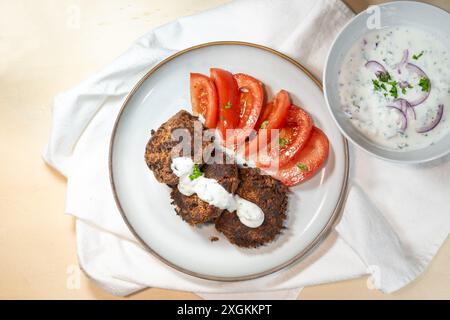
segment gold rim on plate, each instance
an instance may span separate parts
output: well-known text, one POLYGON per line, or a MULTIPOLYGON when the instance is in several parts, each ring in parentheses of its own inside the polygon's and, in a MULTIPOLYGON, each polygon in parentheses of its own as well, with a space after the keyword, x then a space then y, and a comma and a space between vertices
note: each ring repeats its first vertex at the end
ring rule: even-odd
POLYGON ((314 77, 304 66, 288 56, 268 47, 252 43, 235 41, 220 41, 218 42, 209 42, 190 47, 174 54, 160 62, 142 77, 133 88, 126 98, 122 105, 114 125, 110 141, 108 162, 110 181, 115 201, 119 211, 124 221, 132 233, 147 251, 160 260, 169 266, 177 270, 192 276, 203 279, 227 282, 236 281, 244 281, 259 278, 279 271, 290 265, 303 259, 309 254, 328 236, 334 225, 340 215, 345 198, 347 187, 349 167, 349 158, 347 141, 343 136, 345 160, 344 180, 341 187, 341 191, 338 200, 331 216, 327 223, 312 242, 308 246, 295 256, 287 261, 277 266, 261 272, 245 276, 233 277, 221 277, 202 274, 181 267, 171 262, 164 258, 156 252, 144 241, 140 237, 129 222, 121 205, 116 190, 112 166, 113 147, 117 128, 124 110, 130 100, 145 81, 156 71, 163 65, 184 54, 201 48, 220 45, 239 45, 257 48, 274 54, 286 60, 296 66, 304 73, 323 91, 321 82, 314 77))

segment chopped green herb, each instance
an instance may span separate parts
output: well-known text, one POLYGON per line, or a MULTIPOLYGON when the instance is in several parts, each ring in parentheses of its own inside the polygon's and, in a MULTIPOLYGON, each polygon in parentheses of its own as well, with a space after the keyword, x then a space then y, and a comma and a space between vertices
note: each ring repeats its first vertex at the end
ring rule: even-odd
POLYGON ((390 92, 389 90, 391 96, 395 98, 398 98, 398 93, 397 86, 395 85, 391 85, 391 87, 390 92))
POLYGON ((387 91, 387 89, 384 83, 382 83, 380 84, 378 80, 373 79, 372 82, 374 86, 374 90, 377 91, 381 91, 382 88, 385 91, 387 91))
POLYGON ((190 175, 189 176, 190 180, 194 180, 200 177, 201 175, 202 177, 202 173, 200 169, 198 164, 195 164, 193 170, 192 174, 190 175))
POLYGON ((282 147, 286 146, 288 144, 288 140, 284 138, 279 138, 279 146, 282 147))
POLYGON ((397 81, 391 81, 387 83, 392 86, 396 86, 397 85, 397 81))
POLYGON ((414 54, 412 58, 416 60, 418 60, 424 53, 424 51, 421 51, 420 54, 414 54))
POLYGON ((266 129, 268 122, 268 120, 264 120, 266 121, 263 121, 261 125, 261 129, 266 129))
POLYGON ((430 80, 428 78, 424 77, 425 78, 421 78, 418 85, 422 88, 422 91, 424 91, 428 92, 430 89, 430 80))
POLYGON ((231 109, 232 107, 232 105, 230 101, 227 101, 229 102, 225 105, 224 106, 225 109, 231 109))
POLYGON ((307 165, 302 163, 298 163, 297 166, 301 171, 306 171, 308 170, 308 166, 307 165))
POLYGON ((374 86, 374 91, 380 91, 381 89, 381 85, 380 87, 379 81, 374 79, 373 81, 372 79, 372 82, 374 86))
POLYGON ((402 94, 406 94, 406 88, 402 88, 402 94))

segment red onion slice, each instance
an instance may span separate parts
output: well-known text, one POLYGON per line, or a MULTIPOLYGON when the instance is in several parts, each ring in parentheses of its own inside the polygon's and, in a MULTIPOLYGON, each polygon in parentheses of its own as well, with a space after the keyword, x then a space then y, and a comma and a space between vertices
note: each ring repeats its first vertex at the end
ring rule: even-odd
POLYGON ((429 95, 429 91, 427 92, 423 92, 423 94, 418 98, 416 100, 410 101, 411 106, 415 107, 423 103, 424 102, 425 102, 429 95))
POLYGON ((416 106, 424 102, 428 97, 430 93, 431 89, 431 82, 426 74, 421 68, 416 65, 411 63, 407 63, 406 65, 406 69, 411 72, 416 74, 421 78, 427 78, 429 81, 429 86, 428 91, 423 91, 423 94, 417 99, 413 101, 410 101, 411 106, 416 106))
POLYGON ((369 60, 365 65, 366 69, 367 68, 374 73, 378 77, 382 74, 385 76, 387 76, 387 71, 383 65, 382 65, 378 62, 373 60, 369 60))
POLYGON ((407 110, 408 112, 411 111, 413 115, 413 119, 416 120, 416 112, 414 108, 410 105, 410 106, 407 110))
POLYGON ((406 88, 408 88, 410 85, 408 81, 400 81, 399 83, 399 87, 403 89, 406 88))
POLYGON ((436 116, 430 124, 422 128, 415 130, 419 133, 425 133, 430 131, 434 129, 440 122, 442 118, 443 114, 444 105, 442 104, 441 103, 438 107, 437 114, 436 116))
POLYGON ((408 101, 402 98, 401 98, 394 100, 394 107, 395 107, 400 110, 407 116, 409 112, 412 112, 413 118, 416 119, 416 113, 414 109, 408 101))
POLYGON ((409 50, 407 49, 403 51, 403 56, 400 62, 399 62, 393 66, 393 69, 396 69, 399 74, 401 74, 401 69, 407 62, 409 55, 409 50))
POLYGON ((394 106, 387 106, 388 108, 392 108, 392 109, 397 111, 400 116, 400 131, 403 132, 406 130, 407 126, 408 123, 406 114, 400 109, 398 107, 394 106))
POLYGON ((409 70, 410 72, 415 73, 420 77, 424 77, 428 78, 428 77, 424 71, 419 67, 416 65, 411 63, 407 63, 405 67, 405 68, 409 70))

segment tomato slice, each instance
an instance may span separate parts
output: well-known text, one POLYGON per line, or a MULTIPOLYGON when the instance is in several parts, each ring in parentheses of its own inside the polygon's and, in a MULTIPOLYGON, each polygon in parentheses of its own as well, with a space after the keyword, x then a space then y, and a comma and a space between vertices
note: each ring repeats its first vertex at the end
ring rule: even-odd
POLYGON ((218 92, 219 110, 219 119, 217 127, 221 133, 223 141, 227 141, 226 130, 237 128, 239 125, 240 118, 239 93, 237 82, 231 73, 225 70, 216 68, 210 68, 211 79, 213 80, 218 92))
POLYGON ((240 129, 236 134, 236 143, 240 144, 249 136, 258 120, 262 108, 264 97, 263 85, 260 81, 246 74, 239 73, 233 76, 237 83, 240 94, 240 118, 238 128, 240 129))
POLYGON ((313 122, 308 113, 301 108, 291 104, 288 115, 287 115, 285 127, 279 130, 278 139, 277 144, 271 143, 266 145, 266 149, 261 151, 258 155, 257 166, 262 168, 266 168, 270 166, 276 166, 281 168, 287 165, 294 156, 304 148, 310 136, 313 126, 313 122))
POLYGON ((218 100, 217 91, 213 81, 208 77, 204 75, 197 73, 190 73, 190 89, 192 109, 194 115, 201 115, 205 120, 205 126, 208 128, 215 128, 217 123, 218 115, 218 100))
POLYGON ((291 106, 291 102, 288 94, 285 90, 281 90, 275 97, 274 100, 266 105, 261 112, 261 116, 255 126, 258 129, 279 129, 283 127, 286 122, 287 115, 289 111, 289 107, 291 106))
POLYGON ((259 152, 259 150, 269 144, 271 139, 270 136, 272 129, 279 129, 283 127, 286 122, 287 116, 291 103, 289 96, 285 90, 281 90, 275 97, 274 100, 266 104, 262 109, 260 113, 260 116, 254 128, 258 134, 249 142, 244 145, 242 151, 246 159, 259 152))
POLYGON ((318 128, 314 127, 312 131, 311 136, 303 150, 300 151, 285 167, 275 172, 269 173, 276 179, 280 181, 287 186, 294 186, 312 177, 321 167, 328 157, 329 151, 329 141, 325 134, 318 128))

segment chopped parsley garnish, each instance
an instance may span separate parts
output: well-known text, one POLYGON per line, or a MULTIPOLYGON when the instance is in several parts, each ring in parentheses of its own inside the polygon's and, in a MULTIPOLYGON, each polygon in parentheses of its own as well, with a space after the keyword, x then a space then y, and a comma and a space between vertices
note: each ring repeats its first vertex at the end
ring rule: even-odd
POLYGON ((374 86, 374 90, 377 91, 381 91, 382 88, 385 91, 387 91, 387 89, 384 83, 381 83, 377 80, 373 79, 372 82, 374 86))
POLYGON ((190 175, 189 176, 190 180, 194 180, 200 177, 201 175, 202 177, 202 173, 200 169, 198 164, 195 164, 193 170, 192 174, 190 175))
MULTIPOLYGON (((372 81, 374 91, 386 91, 382 94, 386 97, 389 95, 395 98, 398 98, 399 92, 398 87, 400 87, 402 93, 406 95, 407 89, 407 88, 401 88, 398 82, 394 80, 395 81, 390 81, 392 80, 391 75, 387 72, 385 73, 381 73, 377 75, 378 80, 374 79, 372 81), (390 89, 388 90, 386 85, 390 85, 390 89)), ((410 88, 414 87, 412 85, 408 84, 408 88, 410 88)), ((428 79, 423 78, 427 81, 428 79)))
POLYGON ((308 170, 308 166, 307 165, 302 163, 298 163, 297 166, 301 171, 306 171, 308 170))
POLYGON ((232 105, 230 101, 227 101, 229 102, 225 105, 224 106, 225 109, 231 109, 232 107, 232 105))
POLYGON ((266 129, 268 122, 268 120, 264 120, 266 121, 263 121, 261 125, 261 129, 266 129))
POLYGON ((378 80, 373 79, 372 81, 374 88, 375 91, 380 91, 381 89, 381 87, 378 80))
POLYGON ((424 91, 428 92, 430 88, 430 80, 428 78, 424 77, 425 78, 421 78, 418 85, 422 88, 422 91, 424 91))
POLYGON ((282 147, 286 146, 288 144, 288 140, 284 138, 279 138, 279 146, 282 147))
POLYGON ((391 85, 391 89, 389 91, 391 96, 395 98, 398 98, 398 92, 396 84, 396 82, 391 82, 393 83, 388 83, 391 85))
POLYGON ((416 60, 418 60, 424 53, 424 51, 421 51, 420 54, 414 54, 412 58, 416 60))

